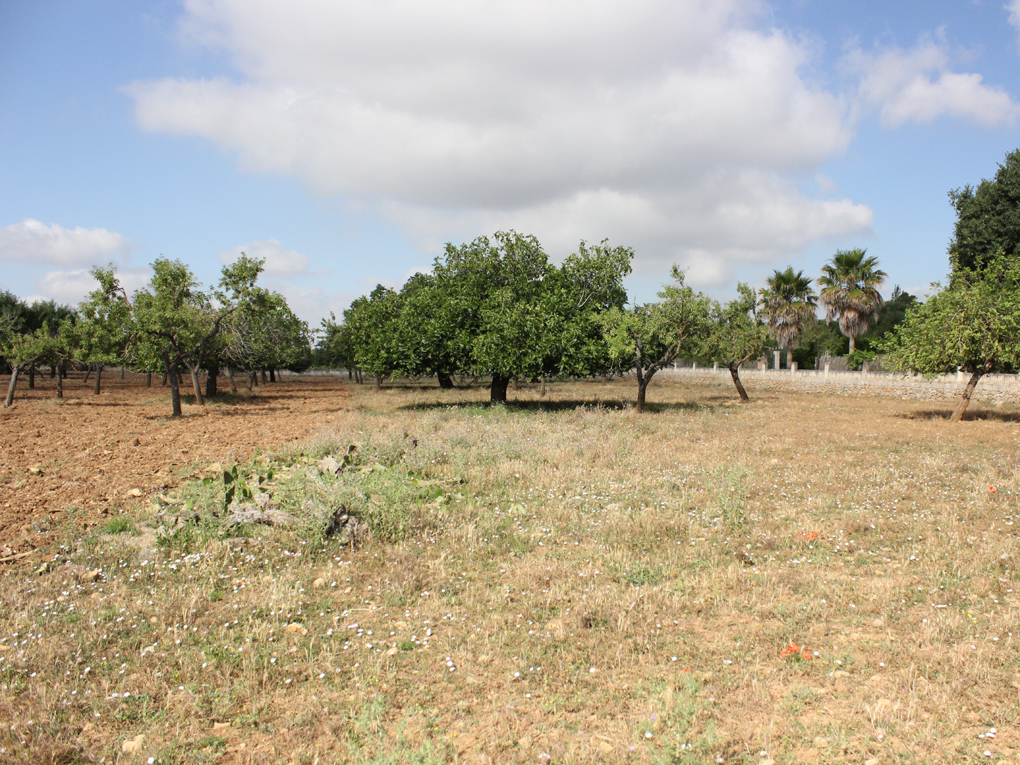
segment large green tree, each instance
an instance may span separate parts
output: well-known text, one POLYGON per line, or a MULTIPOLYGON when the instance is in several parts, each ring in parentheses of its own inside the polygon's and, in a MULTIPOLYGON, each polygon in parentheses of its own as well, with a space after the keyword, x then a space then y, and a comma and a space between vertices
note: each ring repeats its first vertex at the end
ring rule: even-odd
POLYGON ((767 280, 767 286, 760 291, 760 303, 761 315, 768 324, 781 349, 787 349, 787 365, 792 368, 792 348, 804 330, 805 324, 815 319, 816 296, 811 286, 812 280, 804 276, 802 271, 794 272, 792 266, 783 271, 776 270, 767 280))
POLYGON ((403 288, 394 309, 398 317, 395 348, 397 369, 410 374, 438 374, 441 382, 452 373, 467 373, 491 378, 490 401, 505 401, 508 382, 518 376, 534 380, 544 375, 586 376, 608 371, 612 361, 597 317, 609 309, 624 305, 623 276, 630 271, 631 250, 623 247, 612 247, 606 242, 591 246, 584 243, 558 267, 550 263, 537 238, 508 230, 461 245, 448 244, 443 256, 435 260, 432 273, 413 276, 403 288))
POLYGON ((1020 260, 998 259, 989 263, 984 270, 957 270, 946 287, 933 285, 938 291, 925 302, 914 306, 882 346, 886 366, 896 371, 921 373, 930 376, 962 369, 971 374, 959 403, 952 414, 951 421, 959 421, 965 413, 975 387, 983 376, 995 370, 1020 368, 1020 260))
POLYGON ((826 309, 828 320, 837 320, 841 331, 849 340, 849 353, 856 351, 856 338, 865 333, 871 324, 877 321, 883 300, 877 288, 886 278, 885 272, 877 268, 877 260, 874 256, 866 257, 866 250, 857 248, 850 250, 838 250, 829 263, 822 266, 822 275, 819 279, 819 300, 826 309))
POLYGON ((399 310, 399 296, 395 291, 380 284, 369 295, 355 299, 344 313, 344 323, 347 329, 347 337, 350 343, 355 367, 374 376, 376 389, 381 388, 382 377, 397 370, 400 364, 400 353, 397 341, 399 310))
POLYGON ((1000 164, 994 179, 981 181, 976 188, 968 185, 948 193, 958 217, 948 251, 953 270, 983 269, 1001 255, 1014 260, 1020 255, 1020 148, 1007 154, 1004 163, 1000 164))
POLYGON ((624 369, 634 369, 638 385, 636 411, 642 412, 645 404, 647 386, 656 373, 672 362, 684 350, 689 348, 696 352, 696 343, 708 333, 710 324, 709 314, 711 303, 709 298, 685 285, 683 271, 674 265, 671 272, 673 281, 659 293, 660 301, 626 308, 614 307, 602 315, 601 322, 611 357, 624 369))

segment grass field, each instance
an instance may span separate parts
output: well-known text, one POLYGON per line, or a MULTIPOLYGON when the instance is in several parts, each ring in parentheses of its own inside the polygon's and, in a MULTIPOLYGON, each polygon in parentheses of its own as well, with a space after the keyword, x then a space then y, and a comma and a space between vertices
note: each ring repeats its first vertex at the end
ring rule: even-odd
POLYGON ((83 534, 68 522, 61 555, 49 564, 5 571, 0 592, 0 762, 275 763, 505 763, 1020 762, 1020 599, 1017 594, 1020 455, 1016 411, 973 406, 967 422, 946 423, 950 408, 894 399, 765 394, 740 407, 731 387, 653 382, 645 415, 633 413, 631 383, 552 384, 546 397, 523 387, 509 407, 487 407, 487 389, 349 387, 348 409, 319 439, 237 466, 236 494, 267 492, 296 522, 291 527, 228 526, 221 465, 201 466, 208 475, 83 534), (367 521, 374 535, 355 549, 324 529, 339 506, 367 521))

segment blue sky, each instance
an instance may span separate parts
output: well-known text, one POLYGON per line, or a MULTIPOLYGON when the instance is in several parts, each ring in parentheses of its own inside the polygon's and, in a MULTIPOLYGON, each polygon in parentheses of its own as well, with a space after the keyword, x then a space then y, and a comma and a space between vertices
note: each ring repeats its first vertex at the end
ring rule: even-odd
POLYGON ((1020 2, 785 0, 659 0, 489 3, 326 0, 63 1, 0 0, 0 290, 75 303, 90 289, 89 265, 113 262, 129 287, 143 286, 154 257, 180 258, 208 285, 240 250, 267 258, 266 284, 286 294, 294 310, 313 324, 380 282, 395 286, 440 254, 443 245, 508 227, 537 235, 555 261, 572 252, 580 239, 633 246, 637 255, 628 286, 637 301, 653 299, 674 261, 687 269, 689 282, 721 299, 733 294, 737 279, 760 285, 772 269, 792 265, 813 277, 837 248, 868 247, 894 283, 916 293, 945 274, 954 217, 947 191, 992 176, 1007 152, 1020 147, 1020 2))

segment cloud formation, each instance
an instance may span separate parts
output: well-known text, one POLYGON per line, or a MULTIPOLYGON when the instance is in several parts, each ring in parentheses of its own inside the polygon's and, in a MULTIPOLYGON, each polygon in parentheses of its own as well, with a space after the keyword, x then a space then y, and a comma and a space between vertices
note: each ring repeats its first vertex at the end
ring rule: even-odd
MULTIPOLYGON (((988 127, 997 127, 1014 123, 1020 113, 1020 108, 1003 89, 984 85, 982 75, 974 73, 959 73, 950 71, 952 60, 946 46, 926 36, 911 50, 895 48, 873 53, 855 49, 848 54, 847 64, 861 76, 860 95, 864 106, 877 109, 883 127, 898 127, 908 123, 925 124, 945 116, 963 118, 988 127)), ((1020 0, 1013 5, 1020 7, 1020 0)))
POLYGON ((18 223, 0 227, 0 259, 40 263, 68 267, 98 264, 105 259, 128 256, 131 249, 131 241, 121 234, 102 228, 81 228, 67 229, 57 224, 45 224, 31 217, 18 223))
MULTIPOLYGON (((865 233, 873 220, 869 208, 837 196, 809 197, 797 190, 826 160, 843 152, 853 138, 854 95, 833 94, 804 75, 812 63, 810 47, 765 23, 758 0, 514 0, 361 3, 357 0, 297 0, 284 6, 270 0, 186 0, 181 32, 188 41, 228 53, 239 75, 209 80, 171 78, 130 84, 138 123, 149 131, 205 137, 236 156, 246 170, 296 175, 321 195, 341 195, 398 222, 421 246, 434 253, 442 242, 511 227, 537 235, 552 252, 570 252, 581 237, 635 246, 640 268, 676 261, 689 267, 694 283, 719 283, 741 263, 767 263, 793 257, 814 240, 865 233)), ((930 42, 912 50, 853 55, 861 79, 860 96, 889 127, 953 114, 995 125, 1013 119, 1016 107, 1006 94, 982 84, 980 75, 954 73, 942 48, 930 42)))
MULTIPOLYGON (((88 294, 97 287, 97 283, 90 273, 90 268, 49 271, 37 281, 36 286, 40 294, 61 304, 76 305, 85 299, 88 294)), ((145 286, 149 281, 151 274, 149 268, 119 268, 116 273, 121 284, 129 294, 145 286)))
POLYGON ((295 250, 287 249, 276 239, 253 241, 236 247, 228 252, 220 253, 219 258, 222 263, 226 264, 235 262, 242 252, 251 258, 264 260, 264 272, 267 277, 286 277, 300 275, 308 273, 309 260, 308 256, 295 250))

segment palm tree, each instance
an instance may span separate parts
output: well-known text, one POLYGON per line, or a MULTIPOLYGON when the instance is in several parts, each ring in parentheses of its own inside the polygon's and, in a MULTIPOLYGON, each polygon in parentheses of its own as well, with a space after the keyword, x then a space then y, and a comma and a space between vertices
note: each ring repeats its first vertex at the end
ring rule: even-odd
POLYGON ((774 274, 767 280, 767 287, 761 290, 762 313, 781 349, 787 349, 787 366, 792 369, 792 346, 803 331, 805 322, 815 317, 816 296, 811 286, 812 280, 804 276, 802 271, 794 272, 792 266, 783 271, 775 270, 774 274))
POLYGON ((867 331, 871 322, 878 320, 878 312, 884 301, 877 288, 886 277, 886 273, 876 268, 878 260, 874 257, 865 257, 866 250, 856 248, 848 251, 837 250, 831 261, 822 268, 823 276, 818 279, 820 290, 819 300, 826 307, 827 319, 837 318, 841 333, 849 338, 849 349, 852 354, 856 348, 856 338, 867 331))

